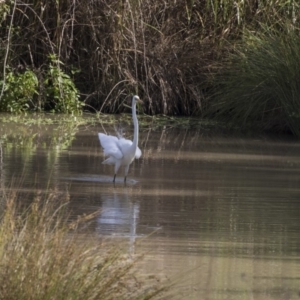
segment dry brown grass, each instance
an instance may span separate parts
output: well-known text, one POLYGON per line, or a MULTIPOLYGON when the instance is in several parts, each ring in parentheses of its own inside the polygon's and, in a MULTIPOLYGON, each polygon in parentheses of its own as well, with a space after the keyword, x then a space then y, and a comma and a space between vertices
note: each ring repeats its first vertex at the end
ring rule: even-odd
POLYGON ((54 54, 64 63, 63 70, 71 76, 81 93, 81 97, 88 107, 93 107, 100 112, 116 112, 124 110, 122 104, 125 98, 129 99, 131 94, 138 93, 145 101, 145 112, 152 114, 162 113, 172 115, 200 115, 205 112, 209 102, 207 92, 215 83, 215 69, 220 67, 226 59, 230 46, 241 37, 245 28, 256 30, 261 22, 273 28, 284 19, 293 26, 299 25, 299 21, 296 17, 299 10, 298 1, 251 1, 207 0, 203 1, 175 0, 167 1, 145 0, 131 0, 127 1, 105 0, 95 1, 51 0, 46 2, 25 0, 16 2, 7 0, 0 10, 2 21, 1 32, 3 45, 8 46, 8 30, 11 18, 5 11, 16 3, 12 38, 7 65, 17 72, 24 67, 32 69, 38 76, 40 101, 43 101, 45 68, 49 63, 49 54, 54 54))
POLYGON ((66 212, 63 204, 57 208, 58 202, 50 196, 43 202, 37 199, 26 209, 17 207, 14 196, 10 196, 6 203, 2 214, 0 228, 0 299, 7 299, 148 299, 153 299, 162 293, 165 287, 156 281, 142 281, 135 269, 135 264, 140 258, 130 259, 117 249, 106 245, 94 238, 83 237, 78 231, 79 224, 93 218, 95 214, 82 217, 73 223, 66 219, 66 212))

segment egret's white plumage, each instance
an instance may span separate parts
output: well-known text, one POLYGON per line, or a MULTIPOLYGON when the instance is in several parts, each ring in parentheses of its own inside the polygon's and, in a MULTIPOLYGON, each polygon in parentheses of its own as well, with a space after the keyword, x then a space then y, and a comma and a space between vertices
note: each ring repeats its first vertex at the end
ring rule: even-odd
POLYGON ((132 99, 132 116, 134 124, 134 134, 133 141, 120 137, 108 135, 102 133, 98 133, 100 143, 104 150, 104 156, 108 158, 101 163, 106 164, 110 164, 115 166, 113 182, 115 182, 116 175, 120 167, 124 166, 125 175, 124 182, 126 182, 126 178, 129 170, 129 166, 135 158, 141 158, 142 153, 138 146, 138 133, 139 129, 138 122, 136 114, 136 103, 141 101, 139 97, 136 94, 132 99))

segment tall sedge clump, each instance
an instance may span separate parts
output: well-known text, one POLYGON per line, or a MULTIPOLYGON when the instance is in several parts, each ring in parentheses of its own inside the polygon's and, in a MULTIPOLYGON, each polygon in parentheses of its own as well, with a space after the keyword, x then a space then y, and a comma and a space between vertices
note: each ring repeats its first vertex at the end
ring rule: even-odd
POLYGON ((274 31, 267 30, 262 33, 254 33, 249 31, 245 34, 242 42, 229 57, 226 67, 218 74, 212 100, 210 114, 236 125, 240 126, 251 125, 259 126, 264 129, 276 129, 276 131, 290 131, 300 137, 300 83, 299 79, 300 61, 300 42, 297 30, 274 31))

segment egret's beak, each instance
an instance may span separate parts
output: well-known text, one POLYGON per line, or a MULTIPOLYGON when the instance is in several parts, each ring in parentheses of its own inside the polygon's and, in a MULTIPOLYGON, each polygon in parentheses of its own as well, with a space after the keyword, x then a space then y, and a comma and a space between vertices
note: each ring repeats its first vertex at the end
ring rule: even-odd
POLYGON ((139 97, 137 101, 137 102, 141 104, 143 104, 144 103, 139 97))

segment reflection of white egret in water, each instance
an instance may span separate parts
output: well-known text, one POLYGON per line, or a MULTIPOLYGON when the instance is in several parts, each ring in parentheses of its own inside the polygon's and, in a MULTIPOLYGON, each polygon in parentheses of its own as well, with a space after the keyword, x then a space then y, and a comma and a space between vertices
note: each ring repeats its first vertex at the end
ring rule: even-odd
POLYGON ((109 157, 101 163, 106 164, 115 165, 114 171, 114 175, 113 182, 115 182, 116 175, 120 167, 120 166, 124 166, 125 173, 124 176, 124 182, 126 182, 126 178, 128 173, 129 167, 135 158, 139 158, 142 153, 138 146, 138 133, 139 129, 138 124, 138 120, 136 114, 136 102, 142 102, 136 94, 132 99, 132 116, 134 124, 134 134, 133 141, 125 139, 121 136, 116 137, 116 136, 107 135, 102 133, 98 134, 101 145, 104 149, 104 155, 109 157))
POLYGON ((135 243, 137 236, 136 232, 138 223, 139 215, 139 203, 131 201, 128 196, 127 190, 123 193, 119 194, 115 192, 111 195, 103 195, 104 201, 102 202, 101 211, 100 215, 97 220, 97 231, 104 235, 109 235, 115 237, 125 238, 129 238, 129 250, 130 254, 134 254, 135 243))

